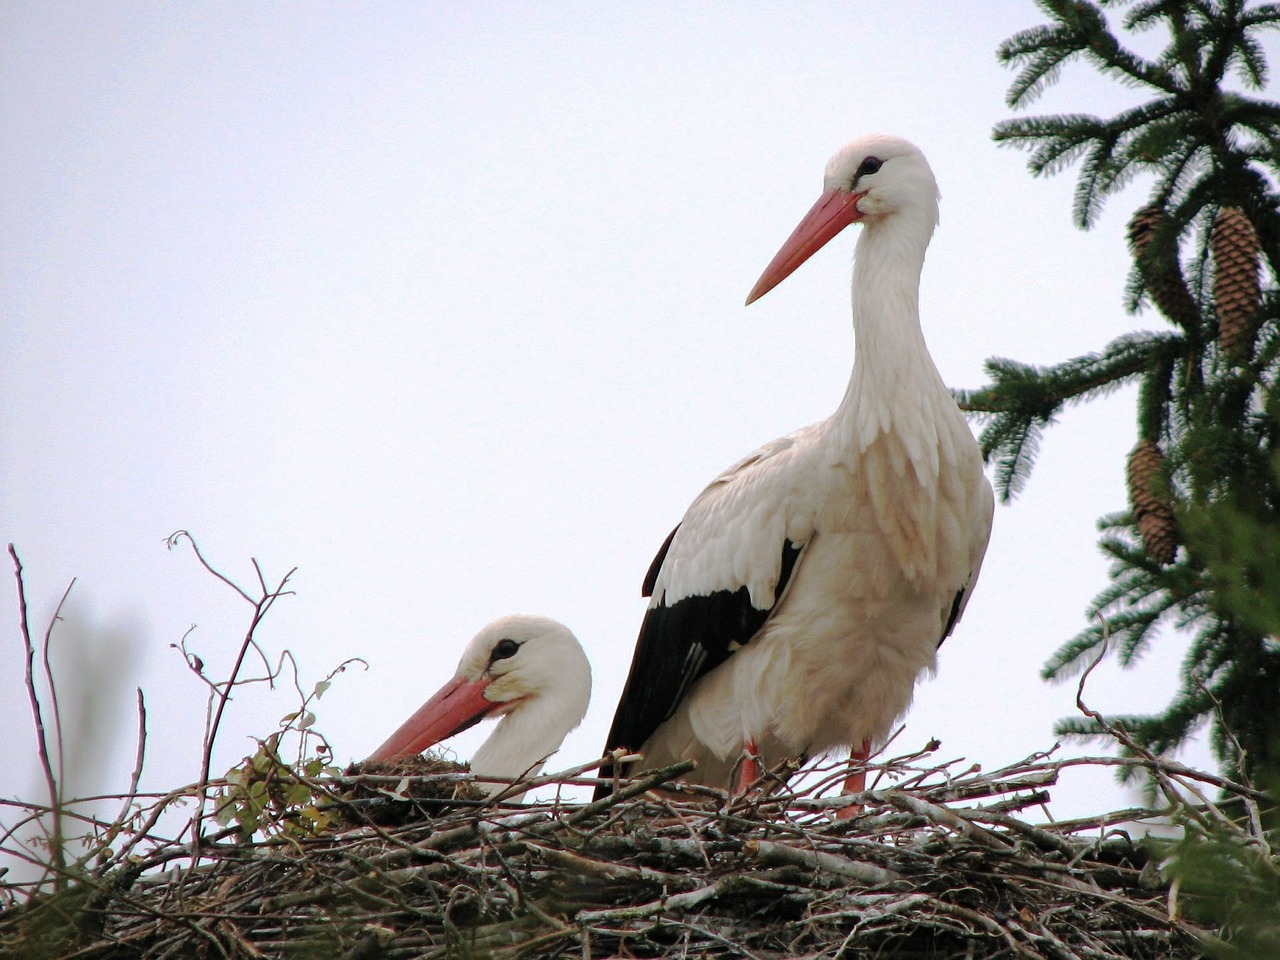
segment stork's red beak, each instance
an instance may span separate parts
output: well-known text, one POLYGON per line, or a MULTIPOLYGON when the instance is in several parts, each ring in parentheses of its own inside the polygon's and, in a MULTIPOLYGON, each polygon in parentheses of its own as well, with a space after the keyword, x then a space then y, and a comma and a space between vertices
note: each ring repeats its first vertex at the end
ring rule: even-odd
POLYGON ((811 256, 848 225, 860 219, 862 215, 856 205, 864 194, 842 189, 831 189, 824 193, 805 216, 765 270, 749 294, 745 304, 750 304, 774 288, 811 256))
POLYGON ((508 703, 489 701, 482 695, 490 679, 469 680, 455 676, 425 703, 369 757, 369 761, 385 761, 396 757, 416 754, 476 724, 491 712, 512 705, 508 703))

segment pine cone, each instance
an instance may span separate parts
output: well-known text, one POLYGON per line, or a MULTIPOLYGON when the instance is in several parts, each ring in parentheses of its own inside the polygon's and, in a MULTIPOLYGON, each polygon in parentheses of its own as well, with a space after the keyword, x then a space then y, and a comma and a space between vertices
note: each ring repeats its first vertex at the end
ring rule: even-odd
POLYGON ((1168 257, 1158 255, 1158 251, 1152 249, 1151 242, 1158 227, 1167 220, 1167 215, 1161 206, 1153 205, 1139 209, 1131 220, 1128 229, 1128 237, 1132 253, 1155 304, 1167 318, 1185 329, 1193 329, 1199 325, 1200 312, 1185 283, 1175 247, 1168 257))
POLYGON ((1141 208, 1135 213, 1128 226, 1128 238, 1130 246, 1135 258, 1140 258, 1149 247, 1152 236, 1159 225, 1166 217, 1161 207, 1153 205, 1141 208))
POLYGON ((1128 484, 1134 518, 1148 555, 1161 565, 1173 563, 1178 545, 1178 534, 1176 520, 1170 503, 1157 494, 1155 485, 1165 457, 1155 441, 1143 439, 1133 450, 1128 461, 1128 484))
POLYGON ((1255 319, 1261 298, 1259 278, 1259 239, 1252 224, 1242 210, 1226 206, 1219 211, 1211 232, 1211 248, 1214 265, 1214 297, 1219 323, 1218 338, 1220 349, 1231 358, 1239 360, 1248 357, 1256 329, 1255 319))

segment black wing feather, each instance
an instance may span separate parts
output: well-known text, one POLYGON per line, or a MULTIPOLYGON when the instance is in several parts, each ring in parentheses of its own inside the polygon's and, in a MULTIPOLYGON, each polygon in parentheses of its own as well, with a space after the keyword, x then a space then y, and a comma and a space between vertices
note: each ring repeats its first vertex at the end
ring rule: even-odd
POLYGON ((966 593, 966 588, 961 588, 956 594, 953 600, 945 627, 938 643, 939 648, 948 636, 949 637, 958 621, 966 593))
MULTIPOLYGON (((631 667, 608 737, 605 752, 621 747, 631 750, 639 749, 662 723, 670 718, 696 681, 728 659, 735 651, 750 641, 765 623, 790 581, 802 547, 785 539, 782 550, 779 579, 768 608, 756 608, 745 585, 734 591, 722 590, 706 595, 687 596, 670 605, 664 602, 650 608, 644 616, 631 667)), ((671 532, 644 580, 645 596, 651 595, 657 576, 676 531, 671 532)), ((600 768, 601 778, 608 779, 615 773, 610 765, 600 768)), ((609 794, 611 786, 603 783, 596 791, 597 798, 609 794)))
POLYGON ((660 548, 646 573, 642 586, 642 597, 647 598, 651 597, 655 587, 656 581, 671 544, 681 525, 677 524, 665 540, 660 548))

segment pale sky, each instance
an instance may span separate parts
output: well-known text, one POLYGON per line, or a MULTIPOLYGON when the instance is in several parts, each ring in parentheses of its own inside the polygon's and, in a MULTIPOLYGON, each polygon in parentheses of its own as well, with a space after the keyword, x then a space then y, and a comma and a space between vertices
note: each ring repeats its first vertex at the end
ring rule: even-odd
MULTIPOLYGON (((41 631, 71 577, 79 579, 56 637, 69 700, 99 695, 90 732, 72 732, 98 759, 83 789, 123 789, 133 757, 133 685, 146 689, 150 732, 146 786, 167 790, 197 777, 205 693, 170 646, 186 633, 214 676, 226 675, 249 608, 162 539, 184 527, 224 573, 251 587, 253 555, 271 578, 296 565, 295 595, 276 606, 260 636, 268 651, 293 650, 307 690, 346 657, 365 657, 319 701, 319 721, 342 763, 365 756, 451 674, 463 644, 488 620, 515 611, 555 616, 577 632, 596 668, 592 710, 549 767, 557 770, 599 755, 644 611, 639 584, 657 547, 708 479, 760 443, 832 412, 852 364, 848 231, 757 305, 742 307, 748 288, 818 194, 826 158, 852 137, 881 130, 920 144, 942 185, 942 221, 925 265, 921 310, 928 344, 949 385, 980 386, 988 356, 1051 364, 1161 319, 1124 314, 1125 220, 1146 194, 1138 183, 1086 235, 1070 225, 1071 175, 1033 180, 1022 154, 991 142, 1011 73, 995 62, 997 43, 1040 19, 1030 0, 964 7, 948 2, 768 4, 330 4, 8 3, 0 8, 0 266, 5 374, 0 380, 0 535, 23 555, 34 627, 41 631)), ((1067 414, 1050 432, 1026 495, 998 512, 985 566, 969 609, 908 716, 901 753, 938 736, 942 752, 992 769, 1053 745, 1053 721, 1074 711, 1074 685, 1046 685, 1037 676, 1049 653, 1083 627, 1086 604, 1108 581, 1094 521, 1125 506, 1124 461, 1133 440, 1132 390, 1067 414)), ((38 794, 13 600, 0 656, 0 795, 38 794)), ((1173 636, 1136 671, 1101 668, 1087 691, 1093 707, 1128 713, 1167 702, 1184 644, 1173 636)), ((242 690, 225 721, 214 771, 226 771, 296 703, 287 688, 242 690)), ((1137 96, 1077 66, 1036 108, 1113 114, 1137 96)), ((1128 805, 1134 798, 1101 773, 1071 775, 1054 792, 1058 817, 1128 805)), ((488 731, 481 726, 453 743, 464 760, 488 731)))

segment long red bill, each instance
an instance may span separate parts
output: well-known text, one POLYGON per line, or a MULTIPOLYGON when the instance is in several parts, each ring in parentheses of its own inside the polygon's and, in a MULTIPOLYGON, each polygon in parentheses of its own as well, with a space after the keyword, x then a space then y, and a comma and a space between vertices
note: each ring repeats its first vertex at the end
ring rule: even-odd
POLYGON ((832 189, 824 192, 798 225, 757 281, 745 303, 749 305, 779 284, 804 262, 848 225, 860 219, 862 215, 856 203, 864 195, 842 189, 832 189))
POLYGON ((385 761, 396 757, 416 754, 476 724, 488 714, 509 704, 492 702, 484 698, 483 693, 489 679, 471 680, 455 676, 426 702, 387 739, 367 760, 374 761, 385 761))

